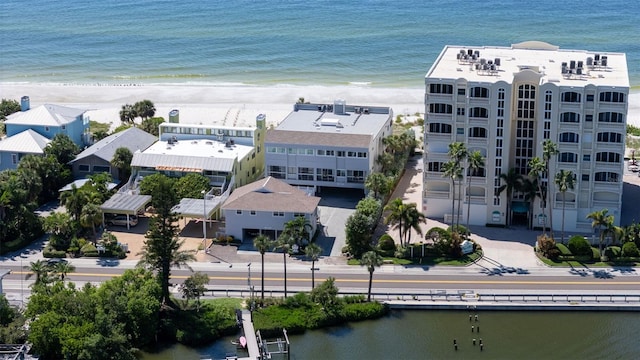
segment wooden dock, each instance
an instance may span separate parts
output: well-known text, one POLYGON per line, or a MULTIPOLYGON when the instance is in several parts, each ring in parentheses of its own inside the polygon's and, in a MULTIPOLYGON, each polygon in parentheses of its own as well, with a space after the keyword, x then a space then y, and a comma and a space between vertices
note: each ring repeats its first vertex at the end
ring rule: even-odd
POLYGON ((249 310, 242 310, 242 321, 243 333, 246 339, 247 343, 248 357, 238 358, 238 360, 257 360, 261 359, 261 357, 257 339, 255 330, 252 321, 251 314, 249 310))

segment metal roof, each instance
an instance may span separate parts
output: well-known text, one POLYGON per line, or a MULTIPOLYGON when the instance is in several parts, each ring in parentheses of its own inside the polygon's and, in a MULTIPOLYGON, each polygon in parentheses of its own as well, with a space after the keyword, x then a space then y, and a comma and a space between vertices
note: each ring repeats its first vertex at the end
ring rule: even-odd
POLYGON ((191 172, 201 172, 205 170, 227 172, 232 172, 236 158, 203 157, 196 155, 182 155, 164 154, 142 153, 135 153, 131 163, 131 167, 141 167, 154 168, 160 170, 167 170, 191 172))
POLYGON ((144 150, 153 144, 158 139, 155 136, 135 127, 130 128, 125 130, 108 136, 89 147, 76 156, 76 158, 70 162, 72 163, 76 161, 93 155, 99 158, 109 162, 112 160, 116 150, 121 147, 124 147, 128 149, 133 153, 144 150))
POLYGON ((41 135, 30 129, 29 129, 10 137, 5 138, 4 140, 0 141, 0 152, 13 152, 18 153, 43 154, 44 149, 51 140, 41 135))
POLYGON ((172 211, 182 216, 192 218, 202 218, 206 211, 206 218, 209 219, 212 215, 226 199, 226 197, 208 196, 206 201, 202 199, 185 198, 181 199, 179 204, 173 207, 172 211))
POLYGON ((50 104, 45 104, 23 112, 21 111, 8 116, 4 124, 29 125, 52 126, 59 126, 68 124, 74 122, 86 112, 85 110, 50 104))
MULTIPOLYGON (((73 182, 66 185, 58 191, 61 192, 68 191, 72 190, 73 185, 75 185, 77 189, 83 186, 88 182, 91 180, 87 178, 86 179, 82 179, 74 180, 73 182)), ((110 182, 108 183, 107 184, 107 189, 110 190, 114 189, 119 184, 110 182)))
POLYGON ((152 197, 149 195, 136 195, 120 193, 116 193, 108 200, 100 206, 101 210, 106 213, 133 214, 137 214, 138 211, 142 209, 150 202, 152 197))

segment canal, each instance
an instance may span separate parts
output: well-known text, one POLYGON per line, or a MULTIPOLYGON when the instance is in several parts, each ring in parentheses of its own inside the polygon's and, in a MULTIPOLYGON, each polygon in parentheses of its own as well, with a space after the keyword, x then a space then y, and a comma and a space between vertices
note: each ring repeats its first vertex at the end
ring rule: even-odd
MULTIPOLYGON (((301 360, 352 359, 558 359, 637 359, 640 353, 640 343, 637 338, 640 331, 640 313, 635 312, 531 311, 520 312, 502 311, 406 311, 393 311, 384 319, 354 323, 344 326, 306 332, 302 335, 290 336, 292 352, 291 359, 301 360), (458 345, 456 351, 453 344, 454 338, 458 345), (481 351, 480 338, 483 345, 481 351), (474 320, 477 313, 478 321, 474 320)), ((192 349, 177 345, 158 354, 145 354, 143 360, 195 359, 210 358, 223 360, 226 354, 235 352, 235 347, 231 342, 234 338, 225 338, 206 348, 192 349)))

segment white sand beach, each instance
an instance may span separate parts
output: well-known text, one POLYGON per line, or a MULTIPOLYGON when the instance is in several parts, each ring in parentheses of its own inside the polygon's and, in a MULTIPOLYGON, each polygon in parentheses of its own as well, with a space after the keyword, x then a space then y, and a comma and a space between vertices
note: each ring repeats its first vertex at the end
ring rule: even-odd
POLYGON ((411 114, 424 112, 423 97, 423 89, 397 88, 375 88, 355 86, 274 86, 268 87, 246 86, 164 85, 107 85, 3 84, 0 88, 0 98, 14 99, 19 101, 22 96, 29 96, 31 107, 48 103, 68 106, 88 110, 87 115, 93 120, 115 126, 120 125, 119 112, 122 105, 130 104, 147 99, 152 101, 156 107, 156 115, 168 119, 169 112, 173 109, 179 109, 181 123, 218 123, 227 119, 226 125, 245 126, 251 125, 259 113, 267 114, 267 119, 270 124, 275 124, 282 120, 292 109, 295 102, 302 96, 307 101, 319 103, 331 103, 337 99, 344 99, 349 104, 392 107, 395 114, 411 114))

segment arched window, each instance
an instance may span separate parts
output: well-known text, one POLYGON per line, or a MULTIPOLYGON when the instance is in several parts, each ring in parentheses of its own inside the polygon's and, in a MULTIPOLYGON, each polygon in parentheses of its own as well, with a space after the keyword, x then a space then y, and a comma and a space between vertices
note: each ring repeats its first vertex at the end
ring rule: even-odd
POLYGON ((622 113, 614 112, 600 112, 602 113, 598 113, 598 121, 601 122, 619 123, 623 123, 624 121, 624 116, 622 113))
POLYGON ((444 164, 443 162, 428 162, 427 167, 427 171, 434 172, 441 172, 444 164))
POLYGON ((606 102, 621 103, 625 102, 625 94, 620 92, 604 92, 600 93, 599 98, 601 102, 606 102))
POLYGON ((479 127, 473 127, 469 129, 469 137, 480 138, 486 138, 487 136, 487 131, 485 128, 479 127))
POLYGON ((561 101, 564 102, 578 103, 581 102, 581 94, 576 92, 568 91, 567 92, 563 92, 561 96, 561 101))
POLYGON ((618 133, 610 132, 602 132, 597 134, 597 141, 600 142, 621 143, 622 143, 623 139, 623 138, 622 134, 618 133))
POLYGON ((470 109, 469 116, 475 118, 488 118, 488 111, 486 108, 480 107, 474 107, 470 109))
POLYGON ((558 155, 558 162, 569 163, 577 163, 578 159, 578 155, 576 153, 568 152, 563 152, 558 155))
POLYGON ((452 126, 448 124, 440 123, 430 123, 429 126, 429 132, 432 133, 441 133, 450 134, 452 131, 452 126))
POLYGON ((614 172, 596 172, 595 175, 595 181, 604 182, 619 182, 619 174, 614 172))
POLYGON ((570 132, 565 132, 560 134, 559 135, 559 142, 572 143, 578 143, 579 141, 579 134, 574 133, 570 132))
POLYGON ((438 103, 431 103, 433 104, 429 104, 429 113, 446 114, 452 114, 452 105, 448 104, 438 103))
POLYGON ((489 98, 489 89, 485 87, 472 87, 469 92, 469 96, 473 98, 489 98))
POLYGON ((433 94, 452 94, 453 92, 453 85, 449 84, 442 84, 439 83, 435 84, 430 84, 429 88, 429 92, 433 94))
POLYGON ((609 152, 600 152, 596 154, 596 161, 601 162, 616 163, 620 163, 621 161, 621 157, 619 153, 609 152))
POLYGON ((562 112, 560 116, 560 122, 571 123, 579 123, 580 121, 580 114, 573 112, 562 112))

